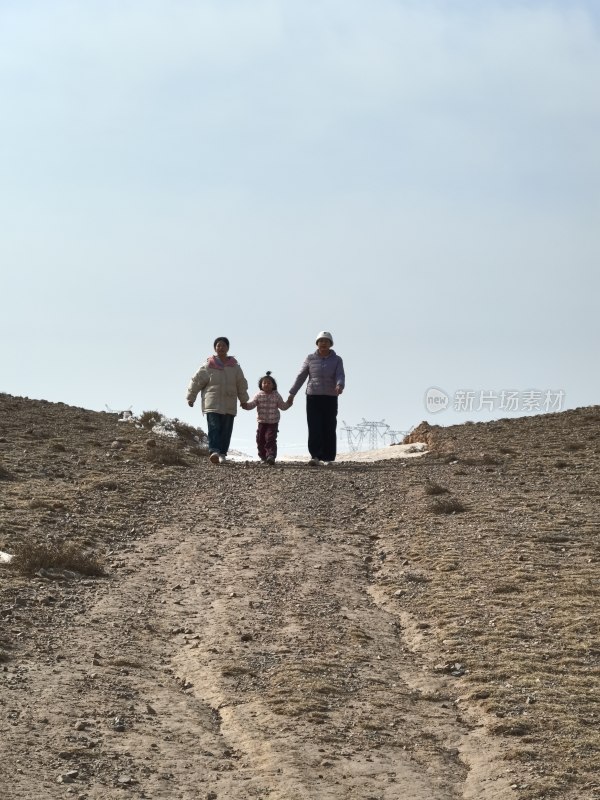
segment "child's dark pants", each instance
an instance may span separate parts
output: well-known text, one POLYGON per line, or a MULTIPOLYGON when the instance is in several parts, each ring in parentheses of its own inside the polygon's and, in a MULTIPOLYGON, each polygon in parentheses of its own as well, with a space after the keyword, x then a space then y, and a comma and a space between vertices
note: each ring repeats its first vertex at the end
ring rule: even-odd
POLYGON ((277 445, 278 423, 265 423, 259 422, 257 432, 256 439, 259 457, 263 460, 270 458, 276 459, 277 454, 277 445))

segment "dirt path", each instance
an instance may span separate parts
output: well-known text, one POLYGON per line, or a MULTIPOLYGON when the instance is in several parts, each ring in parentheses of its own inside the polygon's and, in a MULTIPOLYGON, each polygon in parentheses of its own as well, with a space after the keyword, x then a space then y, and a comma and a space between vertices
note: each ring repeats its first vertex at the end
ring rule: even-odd
POLYGON ((491 740, 482 746, 480 730, 466 723, 443 678, 437 679, 419 653, 419 629, 408 615, 392 611, 373 574, 385 544, 385 531, 375 529, 363 509, 375 501, 380 481, 372 465, 340 465, 328 471, 290 464, 271 469, 235 464, 204 470, 201 479, 185 478, 168 514, 113 561, 111 579, 73 588, 53 583, 36 600, 46 606, 65 605, 63 627, 33 638, 28 661, 11 677, 12 751, 3 754, 4 797, 14 799, 74 796, 81 798, 261 798, 273 800, 382 799, 440 800, 513 797, 491 740))

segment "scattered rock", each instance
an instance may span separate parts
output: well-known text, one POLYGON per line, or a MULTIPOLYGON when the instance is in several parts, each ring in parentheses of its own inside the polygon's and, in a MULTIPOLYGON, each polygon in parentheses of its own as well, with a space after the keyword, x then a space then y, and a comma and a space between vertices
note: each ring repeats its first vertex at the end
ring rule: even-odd
POLYGON ((77 778, 79 774, 79 770, 71 770, 67 772, 60 775, 57 782, 62 783, 73 783, 77 778))
POLYGON ((460 677, 466 674, 467 670, 463 664, 459 662, 445 662, 447 663, 435 665, 434 671, 449 674, 454 677, 460 677))

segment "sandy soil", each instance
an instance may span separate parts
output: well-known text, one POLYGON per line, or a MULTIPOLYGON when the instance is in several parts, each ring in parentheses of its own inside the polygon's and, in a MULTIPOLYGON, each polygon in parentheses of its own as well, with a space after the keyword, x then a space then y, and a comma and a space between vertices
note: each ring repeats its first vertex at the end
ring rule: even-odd
POLYGON ((71 797, 302 800, 492 800, 542 798, 599 798, 600 736, 598 732, 598 543, 597 516, 600 408, 519 420, 419 430, 429 452, 407 458, 400 447, 385 448, 388 460, 365 455, 321 469, 290 461, 270 468, 252 462, 211 466, 206 459, 183 450, 184 466, 163 466, 155 457, 156 437, 131 425, 119 425, 115 416, 0 395, 0 550, 11 555, 25 542, 69 541, 104 558, 106 576, 93 578, 60 570, 23 575, 16 560, 0 564, 0 797, 12 800, 71 797), (452 499, 465 510, 436 514, 435 502, 452 499))

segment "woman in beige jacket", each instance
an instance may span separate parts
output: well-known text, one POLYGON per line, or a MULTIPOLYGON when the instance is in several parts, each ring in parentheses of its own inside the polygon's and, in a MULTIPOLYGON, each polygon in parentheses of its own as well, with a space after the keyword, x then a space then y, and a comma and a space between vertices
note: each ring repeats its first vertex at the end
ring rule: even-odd
POLYGON ((228 355, 229 341, 226 337, 218 337, 214 343, 215 355, 209 357, 193 376, 188 387, 187 396, 188 405, 192 408, 199 392, 202 397, 202 411, 207 415, 207 420, 210 461, 214 464, 225 462, 231 439, 234 419, 237 413, 237 402, 246 403, 249 399, 247 382, 240 365, 234 357, 228 355))

